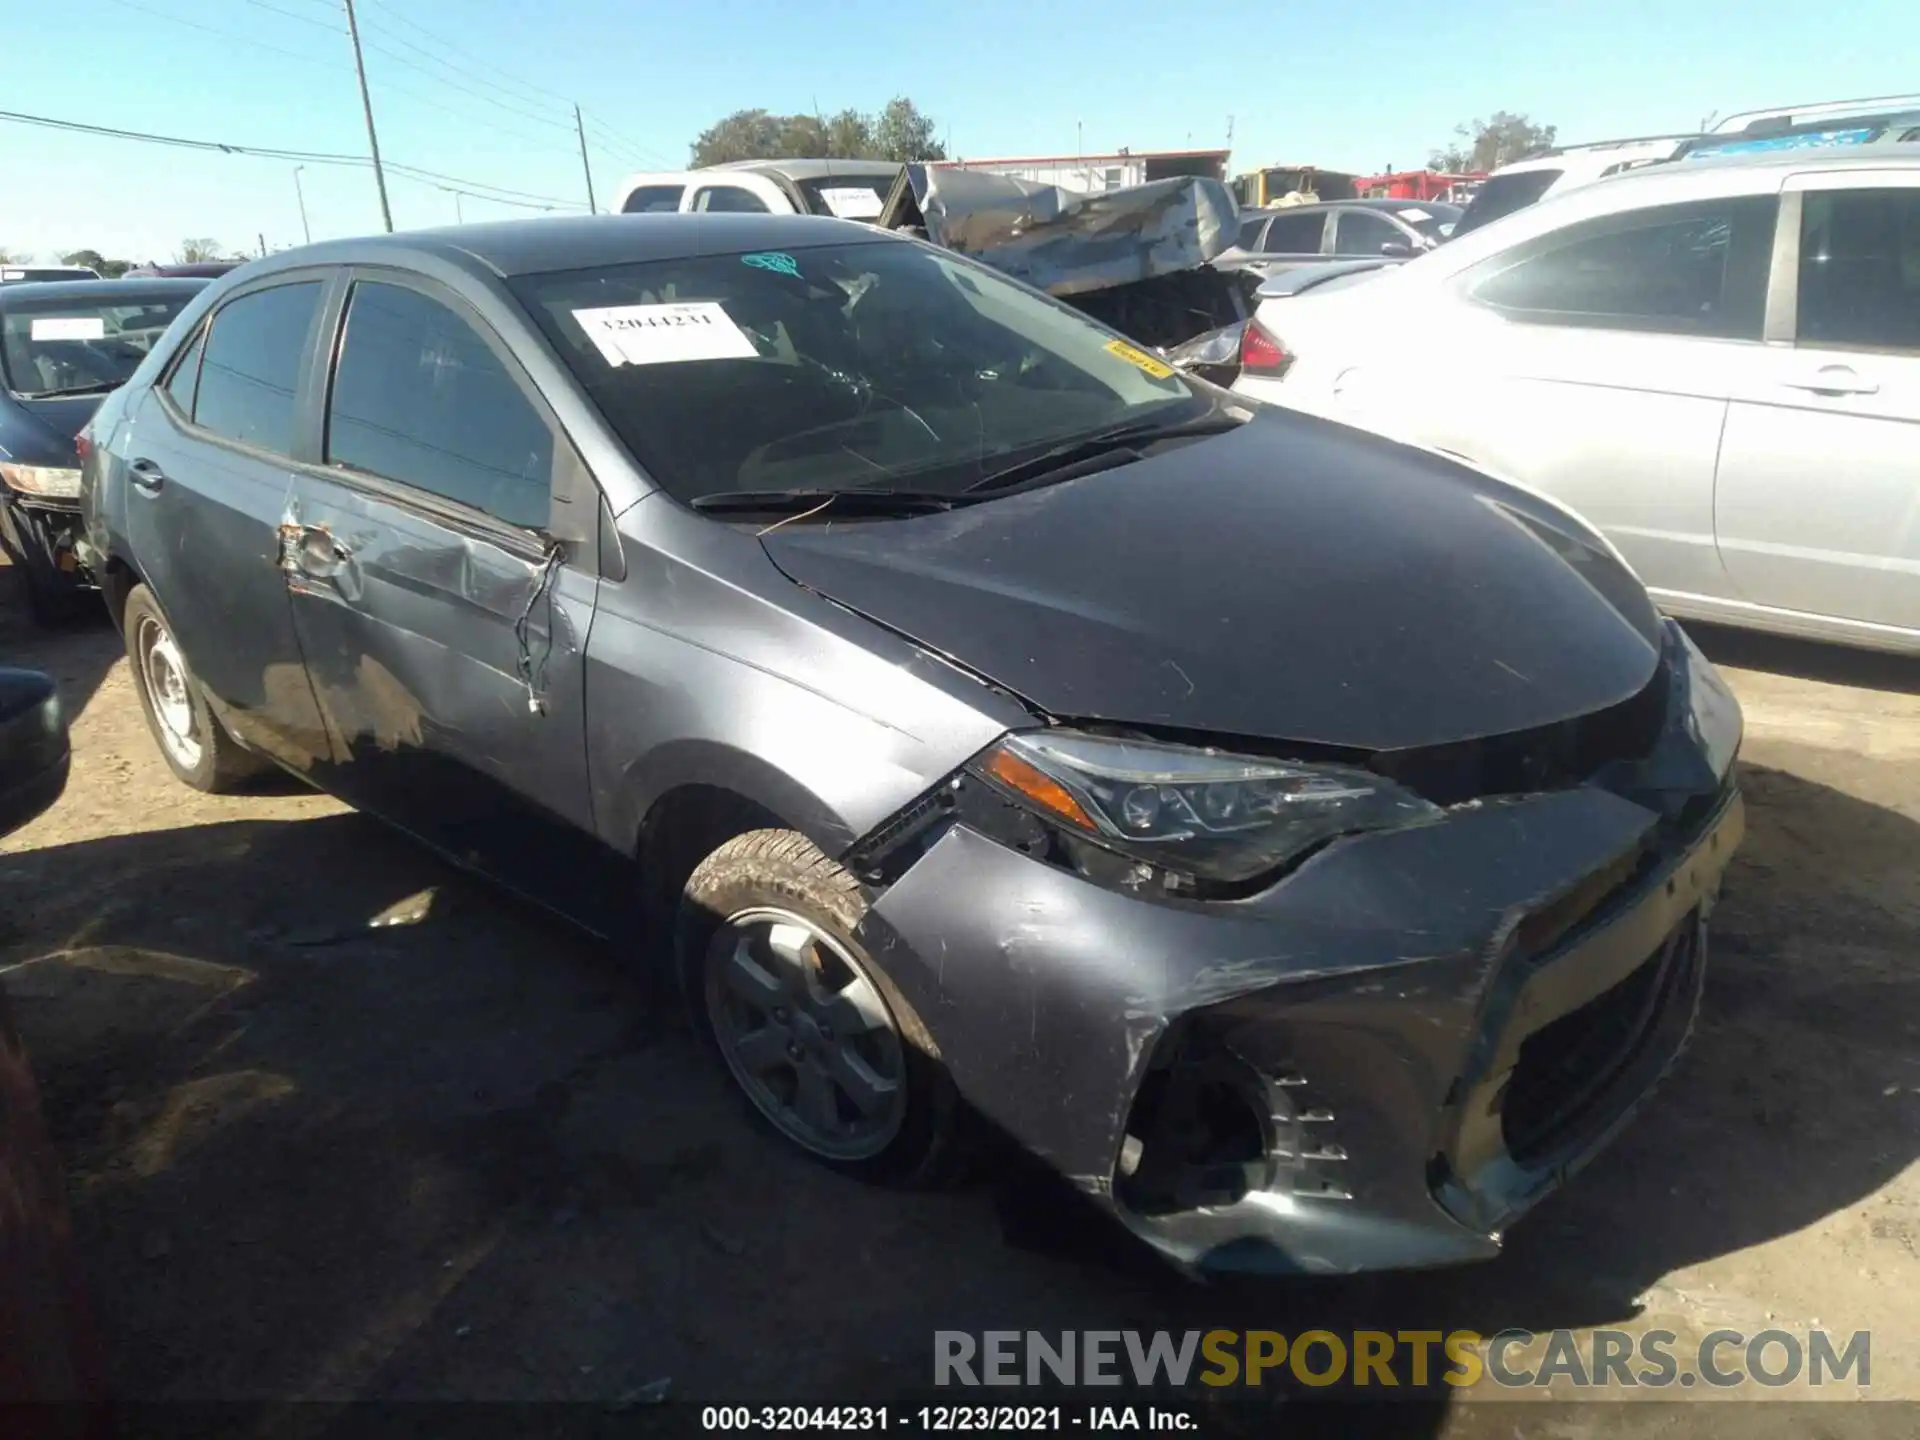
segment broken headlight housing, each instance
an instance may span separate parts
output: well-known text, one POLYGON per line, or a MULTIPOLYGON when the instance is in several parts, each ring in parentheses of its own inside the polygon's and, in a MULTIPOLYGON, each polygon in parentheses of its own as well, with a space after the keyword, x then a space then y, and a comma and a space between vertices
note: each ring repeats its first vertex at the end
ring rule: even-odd
POLYGON ((22 494, 49 499, 71 499, 79 496, 81 472, 78 468, 33 466, 13 463, 0 463, 0 477, 9 487, 22 494))
POLYGON ((1011 733, 975 760, 969 769, 1059 831, 1164 871, 1228 885, 1266 875, 1341 835, 1430 823, 1443 817, 1440 808, 1375 773, 1352 767, 1294 762, 1064 730, 1011 733))

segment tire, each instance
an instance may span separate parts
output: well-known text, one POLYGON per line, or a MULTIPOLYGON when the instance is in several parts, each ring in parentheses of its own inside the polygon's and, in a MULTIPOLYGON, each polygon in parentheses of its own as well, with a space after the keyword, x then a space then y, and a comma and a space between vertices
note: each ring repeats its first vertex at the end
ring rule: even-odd
POLYGON ((202 688, 172 638, 170 625, 149 588, 140 583, 129 592, 124 611, 123 632, 141 708, 163 759, 180 782, 205 793, 227 793, 261 772, 265 763, 235 742, 208 707, 202 688))
POLYGON ((762 829, 735 836, 697 865, 683 889, 676 925, 677 967, 690 1014, 756 1119, 822 1164, 869 1183, 924 1187, 950 1183, 961 1172, 963 1107, 926 1027, 855 935, 868 907, 860 883, 797 831, 762 829), (831 1124, 821 1124, 820 1076, 832 1091, 831 1124))

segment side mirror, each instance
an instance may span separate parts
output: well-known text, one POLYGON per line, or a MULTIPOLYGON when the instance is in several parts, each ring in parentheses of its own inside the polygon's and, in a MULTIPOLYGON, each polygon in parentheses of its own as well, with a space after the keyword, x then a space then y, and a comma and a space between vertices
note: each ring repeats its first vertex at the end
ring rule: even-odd
POLYGON ((1382 244, 1379 251, 1383 256, 1391 258, 1411 258, 1415 252, 1414 248, 1410 243, 1403 241, 1390 241, 1382 244))
POLYGON ((0 836, 22 827, 52 806, 64 790, 70 766, 70 750, 66 722, 55 682, 43 672, 0 666, 0 836))

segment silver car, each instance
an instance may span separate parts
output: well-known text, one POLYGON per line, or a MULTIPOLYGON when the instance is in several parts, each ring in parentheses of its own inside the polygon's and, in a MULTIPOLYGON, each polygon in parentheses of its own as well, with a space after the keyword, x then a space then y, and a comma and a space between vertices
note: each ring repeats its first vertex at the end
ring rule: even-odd
POLYGON ((1297 273, 1263 300, 1244 344, 1238 391, 1436 448, 1571 506, 1605 533, 1669 614, 1890 650, 1920 651, 1920 145, 1889 143, 1664 163, 1596 182, 1507 217, 1402 266, 1305 285, 1297 273))

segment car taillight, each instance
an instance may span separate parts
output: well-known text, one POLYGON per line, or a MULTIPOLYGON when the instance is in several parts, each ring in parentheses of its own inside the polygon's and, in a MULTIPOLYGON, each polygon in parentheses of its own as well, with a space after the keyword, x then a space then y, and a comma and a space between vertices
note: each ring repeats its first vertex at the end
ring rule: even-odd
POLYGON ((89 431, 83 430, 75 438, 76 453, 82 464, 89 460, 93 449, 93 443, 89 431))
POLYGON ((1275 337, 1256 321, 1250 319, 1243 328, 1240 356, 1240 366, 1243 373, 1276 377, 1283 375, 1290 366, 1294 358, 1275 337))

